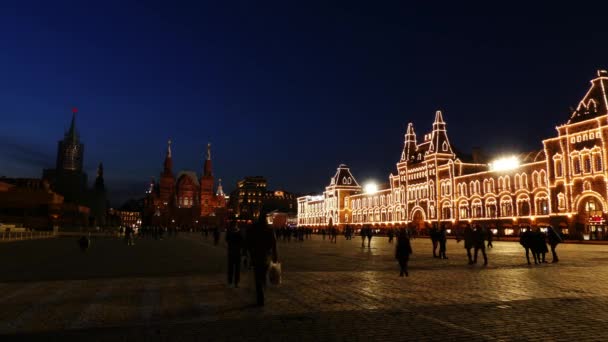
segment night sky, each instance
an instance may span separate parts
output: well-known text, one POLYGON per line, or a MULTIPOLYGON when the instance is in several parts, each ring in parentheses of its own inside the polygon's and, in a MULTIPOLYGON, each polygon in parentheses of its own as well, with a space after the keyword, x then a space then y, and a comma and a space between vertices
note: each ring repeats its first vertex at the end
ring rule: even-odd
POLYGON ((168 137, 173 139, 174 172, 185 169, 201 172, 207 141, 212 143, 215 176, 224 180, 225 190, 233 190, 236 181, 246 175, 266 175, 270 188, 304 193, 321 191, 340 163, 347 163, 360 183, 372 179, 385 182, 400 156, 407 122, 413 122, 419 139, 430 129, 436 109, 443 110, 451 143, 464 153, 480 145, 488 155, 541 149, 541 139, 555 135, 555 126, 567 122, 570 106, 575 106, 587 90, 597 69, 608 68, 607 28, 604 9, 530 5, 499 8, 493 3, 487 7, 444 6, 437 2, 422 6, 378 1, 333 3, 312 1, 244 2, 216 1, 177 2, 127 1, 28 2, 0 3, 1 50, 0 55, 0 175, 12 177, 41 177, 43 167, 54 167, 57 143, 69 125, 72 107, 78 107, 77 127, 85 146, 85 165, 91 182, 98 162, 102 161, 114 205, 130 196, 141 196, 150 177, 160 175, 168 137))

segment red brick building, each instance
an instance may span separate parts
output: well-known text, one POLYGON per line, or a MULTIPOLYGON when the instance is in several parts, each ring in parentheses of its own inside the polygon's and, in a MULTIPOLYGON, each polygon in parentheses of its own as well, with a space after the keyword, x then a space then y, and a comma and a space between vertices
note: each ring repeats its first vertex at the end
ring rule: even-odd
POLYGON ((447 133, 447 125, 440 110, 436 112, 431 131, 418 141, 413 124, 408 124, 401 159, 397 162, 395 172, 389 176, 389 184, 386 188, 367 193, 357 183, 347 167, 341 164, 323 195, 300 197, 298 201, 298 224, 311 226, 352 224, 357 225, 369 224, 380 227, 410 224, 421 230, 433 223, 455 226, 475 222, 485 225, 500 234, 516 235, 522 227, 530 225, 553 225, 572 235, 601 239, 604 234, 608 217, 608 169, 605 165, 608 155, 608 100, 606 92, 608 85, 608 72, 601 70, 591 82, 590 88, 566 122, 556 127, 557 134, 542 141, 542 146, 539 150, 486 163, 479 160, 468 160, 454 152, 447 133))
POLYGON ((156 225, 180 227, 184 229, 200 227, 204 224, 223 224, 226 214, 226 200, 222 189, 221 180, 214 194, 214 179, 212 171, 211 154, 211 145, 207 145, 207 154, 200 179, 197 176, 196 172, 190 171, 182 171, 175 177, 173 171, 173 163, 171 147, 171 142, 169 140, 163 169, 161 173, 159 183, 152 179, 144 201, 143 225, 156 225))

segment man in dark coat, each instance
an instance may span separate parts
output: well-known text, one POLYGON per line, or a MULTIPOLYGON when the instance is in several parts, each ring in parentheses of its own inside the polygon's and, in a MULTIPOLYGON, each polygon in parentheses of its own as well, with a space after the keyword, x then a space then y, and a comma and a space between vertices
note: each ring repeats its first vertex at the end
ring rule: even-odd
POLYGON ((474 264, 477 263, 478 252, 481 250, 484 260, 484 265, 487 265, 488 263, 487 257, 485 249, 485 242, 484 244, 485 237, 485 233, 481 226, 477 225, 473 235, 474 258, 473 261, 474 264))
POLYGON ((487 247, 489 248, 493 248, 493 243, 492 245, 493 237, 493 233, 492 229, 487 229, 487 247))
POLYGON ((430 230, 430 237, 432 242, 433 250, 433 257, 435 258, 439 257, 438 256, 436 252, 438 245, 438 232, 437 227, 433 226, 430 230))
POLYGON ((463 236, 464 242, 464 247, 466 250, 469 262, 469 264, 473 264, 473 259, 471 251, 472 247, 473 249, 474 239, 474 232, 471 227, 470 225, 467 225, 464 230, 463 236))
POLYGON ((361 240, 362 244, 361 242, 362 249, 364 247, 364 243, 366 238, 367 232, 368 227, 363 225, 360 231, 361 240))
POLYGON ((447 232, 445 226, 444 226, 438 231, 437 235, 437 239, 439 244, 439 258, 444 259, 449 259, 446 255, 447 248, 446 243, 447 245, 447 232))
POLYGON ((373 236, 373 229, 370 227, 369 226, 366 232, 366 235, 368 243, 368 248, 372 247, 371 246, 371 240, 373 236))
POLYGON ((408 265, 409 257, 412 253, 412 249, 407 231, 405 229, 401 229, 398 234, 397 239, 396 254, 395 256, 400 266, 400 275, 402 278, 405 274, 406 278, 408 275, 408 265))
POLYGON ((551 249, 552 257, 552 263, 557 263, 559 260, 555 250, 558 244, 562 242, 562 239, 559 234, 553 227, 549 227, 547 235, 551 249))
POLYGON ((525 249, 526 257, 528 265, 532 264, 531 263, 530 261, 529 254, 530 250, 532 249, 533 259, 534 257, 535 264, 538 264, 537 255, 532 247, 533 247, 534 239, 534 234, 529 227, 528 227, 525 232, 522 233, 520 237, 520 243, 525 249))
POLYGON ((272 230, 267 226, 265 213, 261 213, 258 222, 251 227, 247 232, 247 247, 248 247, 254 272, 256 289, 257 305, 264 306, 264 291, 266 283, 266 278, 271 260, 276 263, 278 259, 278 256, 275 236, 272 230))
POLYGON ((243 247, 243 237, 236 223, 237 222, 232 221, 230 225, 229 229, 227 230, 225 239, 227 244, 228 258, 228 283, 229 287, 233 287, 237 288, 240 280, 240 267, 241 255, 243 247))

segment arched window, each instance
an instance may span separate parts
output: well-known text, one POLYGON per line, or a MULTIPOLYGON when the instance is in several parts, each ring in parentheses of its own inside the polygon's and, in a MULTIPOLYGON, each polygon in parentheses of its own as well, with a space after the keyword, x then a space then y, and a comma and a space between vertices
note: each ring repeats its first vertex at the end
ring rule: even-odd
POLYGON ((482 216, 482 204, 480 200, 478 199, 472 202, 472 217, 475 218, 481 218, 482 216))
POLYGON ((521 186, 521 179, 519 174, 516 174, 514 181, 515 189, 519 189, 521 186))
POLYGON ((547 185, 546 181, 546 174, 544 170, 541 170, 539 174, 539 186, 541 187, 545 187, 547 185))
POLYGON ((501 199, 501 215, 502 217, 513 216, 513 210, 512 201, 510 198, 506 197, 506 198, 501 199))
POLYGON ((442 211, 442 219, 451 219, 451 208, 450 204, 446 202, 446 203, 443 204, 442 211))
POLYGON ((536 203, 536 214, 539 215, 548 215, 549 213, 548 199, 544 196, 541 196, 537 198, 536 203))
POLYGON ((529 216, 530 214, 530 209, 529 198, 525 197, 523 197, 517 199, 518 211, 518 215, 521 216, 529 216))
POLYGON ((601 172, 602 170, 602 163, 601 154, 599 153, 594 153, 593 155, 595 168, 595 172, 601 172))
POLYGON ((580 159, 578 156, 574 156, 573 159, 573 168, 574 174, 580 174, 581 172, 580 159))
POLYGON ((475 194, 475 186, 473 181, 471 181, 469 185, 470 193, 471 195, 475 194))
POLYGON ((589 155, 583 155, 584 169, 584 173, 591 173, 591 159, 589 155))
POLYGON ((468 203, 466 202, 461 202, 459 206, 459 218, 462 219, 466 219, 469 217, 468 212, 468 203))
POLYGON ((558 209, 562 210, 566 208, 565 197, 566 196, 562 193, 559 193, 557 197, 558 199, 558 209))
POLYGON ((496 218, 497 216, 497 212, 496 203, 495 199, 491 198, 486 201, 486 217, 489 218, 496 218))

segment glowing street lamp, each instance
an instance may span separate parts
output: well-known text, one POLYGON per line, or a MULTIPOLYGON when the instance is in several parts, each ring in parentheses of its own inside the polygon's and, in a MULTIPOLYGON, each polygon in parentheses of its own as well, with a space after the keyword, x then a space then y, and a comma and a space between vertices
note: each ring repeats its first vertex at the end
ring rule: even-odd
POLYGON ((520 166, 520 162, 516 156, 512 156, 510 157, 500 158, 493 161, 493 162, 489 163, 490 169, 492 171, 505 171, 515 169, 519 167, 520 166))
POLYGON ((364 186, 364 190, 366 194, 373 194, 377 192, 378 190, 378 186, 377 184, 373 182, 369 182, 364 186))

